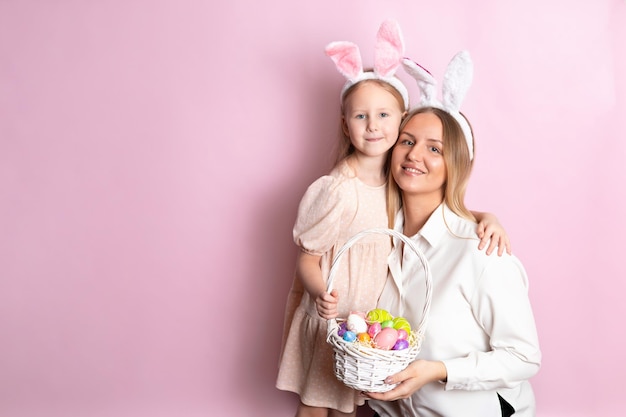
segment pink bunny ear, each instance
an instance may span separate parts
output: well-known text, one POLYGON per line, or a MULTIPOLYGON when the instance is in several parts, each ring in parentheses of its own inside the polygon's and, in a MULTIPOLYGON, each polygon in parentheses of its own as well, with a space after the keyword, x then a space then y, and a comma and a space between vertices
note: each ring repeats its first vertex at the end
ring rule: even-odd
POLYGON ((339 72, 345 76, 349 80, 355 80, 363 71, 361 56, 357 45, 351 42, 340 41, 330 43, 325 49, 325 53, 334 61, 339 72))
POLYGON ((390 20, 386 20, 381 25, 377 34, 376 42, 374 52, 374 71, 382 77, 389 77, 393 76, 396 70, 401 64, 404 52, 404 45, 399 25, 396 21, 390 20))

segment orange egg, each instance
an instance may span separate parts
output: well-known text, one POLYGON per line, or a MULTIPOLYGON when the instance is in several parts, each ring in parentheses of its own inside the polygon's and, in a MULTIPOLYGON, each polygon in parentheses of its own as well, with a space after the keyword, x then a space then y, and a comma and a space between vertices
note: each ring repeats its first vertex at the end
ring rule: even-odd
POLYGON ((371 336, 367 333, 360 333, 357 335, 357 339, 361 342, 368 342, 371 340, 371 336))

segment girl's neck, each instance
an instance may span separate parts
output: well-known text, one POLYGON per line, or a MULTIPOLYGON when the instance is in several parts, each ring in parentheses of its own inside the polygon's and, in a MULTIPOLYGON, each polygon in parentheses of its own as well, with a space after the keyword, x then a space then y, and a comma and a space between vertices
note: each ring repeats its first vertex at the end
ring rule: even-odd
POLYGON ((437 208, 442 203, 443 199, 440 193, 429 194, 403 195, 403 200, 404 228, 403 233, 407 236, 413 236, 419 232, 432 214, 437 208))
POLYGON ((384 170, 384 167, 386 159, 386 155, 372 157, 358 154, 354 154, 348 159, 348 163, 355 172, 357 177, 365 184, 372 186, 380 186, 385 184, 387 180, 384 170))

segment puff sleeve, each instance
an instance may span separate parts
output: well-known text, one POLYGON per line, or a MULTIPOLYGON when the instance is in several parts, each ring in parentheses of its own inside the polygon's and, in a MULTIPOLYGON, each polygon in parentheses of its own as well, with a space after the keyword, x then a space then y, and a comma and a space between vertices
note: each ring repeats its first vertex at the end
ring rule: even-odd
POLYGON ((339 237, 341 220, 343 211, 343 205, 340 193, 341 181, 335 177, 328 175, 320 178, 310 185, 306 191, 299 205, 297 217, 293 230, 294 242, 304 251, 313 255, 320 256, 332 249, 339 237))

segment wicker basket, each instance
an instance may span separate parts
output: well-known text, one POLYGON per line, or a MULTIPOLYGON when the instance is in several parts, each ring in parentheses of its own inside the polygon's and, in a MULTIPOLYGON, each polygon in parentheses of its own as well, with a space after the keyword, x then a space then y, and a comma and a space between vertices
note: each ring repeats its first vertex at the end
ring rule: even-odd
POLYGON ((411 333, 409 338, 410 344, 409 348, 401 350, 387 350, 377 349, 358 342, 346 342, 338 335, 339 325, 336 319, 328 320, 328 327, 327 342, 332 345, 334 352, 334 368, 336 377, 346 385, 357 390, 369 392, 387 392, 396 386, 383 382, 387 377, 404 369, 415 359, 420 350, 429 313, 432 295, 432 280, 430 270, 424 255, 407 236, 390 229, 377 228, 379 229, 368 229, 356 234, 345 243, 337 253, 330 268, 327 286, 327 292, 331 292, 335 274, 342 254, 361 238, 371 234, 385 234, 398 238, 419 257, 424 268, 426 284, 425 301, 421 320, 411 333))

